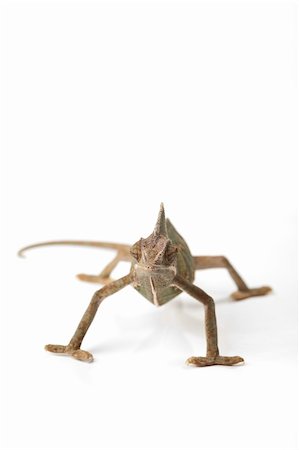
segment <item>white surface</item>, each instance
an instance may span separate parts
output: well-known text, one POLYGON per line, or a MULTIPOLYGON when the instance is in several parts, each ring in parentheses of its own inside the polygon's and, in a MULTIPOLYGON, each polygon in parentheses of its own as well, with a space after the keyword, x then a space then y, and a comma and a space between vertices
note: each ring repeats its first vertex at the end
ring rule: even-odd
MULTIPOLYGON (((295 163, 296 137, 295 4, 291 2, 192 3, 188 2, 133 3, 73 2, 5 2, 2 10, 4 142, 8 161, 2 179, 8 188, 7 204, 4 212, 9 221, 3 249, 8 258, 1 273, 8 271, 6 291, 2 294, 2 361, 6 375, 3 380, 3 449, 296 449, 296 321, 297 305, 296 272, 295 163), (183 365, 188 356, 205 354, 202 306, 184 294, 163 307, 157 309, 129 287, 103 303, 82 347, 93 352, 96 361, 89 365, 43 352, 44 343, 67 344, 96 287, 74 279, 77 272, 97 273, 114 254, 99 250, 72 248, 40 249, 28 254, 26 261, 15 258, 18 247, 44 239, 81 238, 133 243, 153 230, 160 201, 164 201, 167 214, 188 242, 194 254, 226 254, 252 287, 268 283, 275 289, 272 295, 235 303, 227 296, 236 289, 224 270, 199 272, 195 281, 215 298, 221 354, 244 356, 245 366, 194 368, 183 365)), ((128 269, 124 263, 115 274, 125 274, 128 269)))

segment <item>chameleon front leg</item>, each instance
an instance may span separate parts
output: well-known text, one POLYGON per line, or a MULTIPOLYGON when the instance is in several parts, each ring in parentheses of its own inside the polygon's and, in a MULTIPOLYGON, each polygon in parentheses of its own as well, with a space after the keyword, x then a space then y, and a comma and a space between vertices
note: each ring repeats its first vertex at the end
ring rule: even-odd
POLYGON ((222 256, 194 256, 193 258, 194 266, 196 270, 215 268, 226 268, 236 285, 239 290, 230 295, 236 300, 240 300, 251 297, 256 296, 266 295, 267 293, 271 292, 271 288, 268 286, 264 286, 257 288, 249 288, 242 278, 235 269, 226 257, 222 256))
POLYGON ((218 348, 217 327, 215 311, 215 304, 213 299, 201 289, 178 275, 176 275, 172 284, 186 292, 204 305, 205 311, 205 326, 207 345, 206 357, 196 357, 194 356, 187 359, 187 364, 195 365, 200 367, 214 365, 233 365, 245 361, 240 356, 220 356, 218 348))
POLYGON ((115 293, 126 286, 133 282, 133 277, 132 272, 129 274, 107 285, 95 292, 88 307, 85 312, 75 332, 68 345, 55 345, 49 344, 45 346, 45 350, 52 352, 71 356, 80 361, 91 362, 93 358, 92 354, 80 348, 84 337, 93 320, 100 305, 105 298, 115 293))
POLYGON ((113 281, 110 277, 110 276, 112 272, 120 261, 130 261, 130 259, 129 254, 124 252, 125 251, 119 251, 115 257, 109 262, 101 272, 99 275, 80 274, 76 275, 79 280, 107 285, 113 281))

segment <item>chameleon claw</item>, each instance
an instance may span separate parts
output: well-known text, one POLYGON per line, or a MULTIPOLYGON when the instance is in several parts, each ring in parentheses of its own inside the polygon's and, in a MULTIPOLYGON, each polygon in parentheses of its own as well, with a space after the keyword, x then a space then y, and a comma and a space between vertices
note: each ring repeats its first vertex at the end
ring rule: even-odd
POLYGON ((93 355, 90 353, 84 350, 79 349, 75 350, 68 349, 68 347, 67 346, 59 345, 55 345, 49 344, 45 346, 45 350, 50 352, 59 354, 67 356, 71 356, 76 359, 80 361, 87 362, 92 362, 93 360, 93 355))
POLYGON ((227 357, 218 355, 219 356, 213 357, 197 357, 193 356, 187 359, 186 363, 189 365, 193 365, 199 367, 209 366, 214 365, 232 365, 239 364, 244 362, 244 359, 238 356, 227 357))
POLYGON ((242 300, 251 297, 256 296, 260 296, 265 295, 272 291, 271 287, 267 286, 263 286, 259 288, 252 288, 245 291, 240 291, 240 290, 233 293, 231 296, 234 300, 242 300))

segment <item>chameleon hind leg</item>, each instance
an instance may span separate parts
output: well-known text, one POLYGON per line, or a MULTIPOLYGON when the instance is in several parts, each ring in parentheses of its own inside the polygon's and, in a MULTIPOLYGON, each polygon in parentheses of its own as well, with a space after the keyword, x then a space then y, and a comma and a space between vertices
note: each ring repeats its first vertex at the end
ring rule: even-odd
POLYGON ((187 359, 186 363, 200 367, 214 365, 234 365, 245 361, 239 356, 219 356, 217 332, 217 327, 215 311, 215 304, 213 299, 201 289, 180 276, 176 275, 174 279, 173 284, 180 289, 186 292, 204 305, 205 313, 205 326, 207 346, 206 356, 200 357, 193 356, 187 359))
POLYGON ((196 270, 215 268, 226 268, 236 285, 238 289, 237 291, 231 294, 232 298, 236 300, 240 300, 255 296, 265 295, 271 291, 271 288, 268 286, 264 286, 257 288, 249 288, 247 285, 232 265, 226 257, 222 256, 194 256, 193 258, 195 271, 196 270))
POLYGON ((45 346, 45 350, 54 353, 70 356, 78 360, 86 362, 93 362, 93 355, 89 352, 81 349, 81 344, 93 320, 100 305, 105 298, 115 293, 129 284, 133 282, 133 277, 131 273, 103 287, 99 290, 95 292, 75 332, 68 345, 57 345, 49 344, 45 346))
POLYGON ((112 282, 113 280, 110 276, 112 272, 116 267, 120 261, 128 261, 128 255, 126 254, 122 251, 118 251, 117 255, 109 262, 101 272, 99 275, 79 274, 77 276, 78 279, 82 281, 97 283, 99 284, 106 285, 112 282))

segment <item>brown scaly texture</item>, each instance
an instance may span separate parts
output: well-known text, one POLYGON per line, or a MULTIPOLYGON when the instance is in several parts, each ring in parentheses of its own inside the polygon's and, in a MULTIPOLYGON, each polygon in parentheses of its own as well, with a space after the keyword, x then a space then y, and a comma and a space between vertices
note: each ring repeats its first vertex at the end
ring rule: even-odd
POLYGON ((87 241, 56 241, 39 243, 25 247, 19 251, 19 256, 23 256, 24 252, 34 248, 51 245, 77 245, 113 249, 118 252, 111 262, 97 275, 80 274, 76 276, 81 280, 105 285, 95 292, 75 332, 68 345, 55 345, 51 344, 44 346, 47 351, 71 356, 80 361, 91 362, 93 358, 92 354, 80 348, 85 335, 93 320, 100 305, 105 298, 115 293, 130 284, 148 300, 156 306, 161 306, 184 291, 203 304, 205 313, 205 327, 207 346, 206 356, 199 357, 193 356, 187 359, 187 363, 198 367, 214 365, 234 365, 244 361, 240 356, 220 356, 218 347, 217 328, 214 300, 210 296, 197 286, 193 284, 195 270, 215 268, 223 268, 227 269, 238 289, 232 296, 235 300, 240 300, 250 297, 264 295, 271 291, 270 287, 249 288, 225 256, 192 256, 187 244, 168 219, 166 220, 163 204, 161 204, 157 222, 152 234, 145 239, 142 238, 132 246, 114 243, 87 241), (131 268, 129 274, 117 280, 112 280, 110 276, 119 261, 131 261, 131 268))

